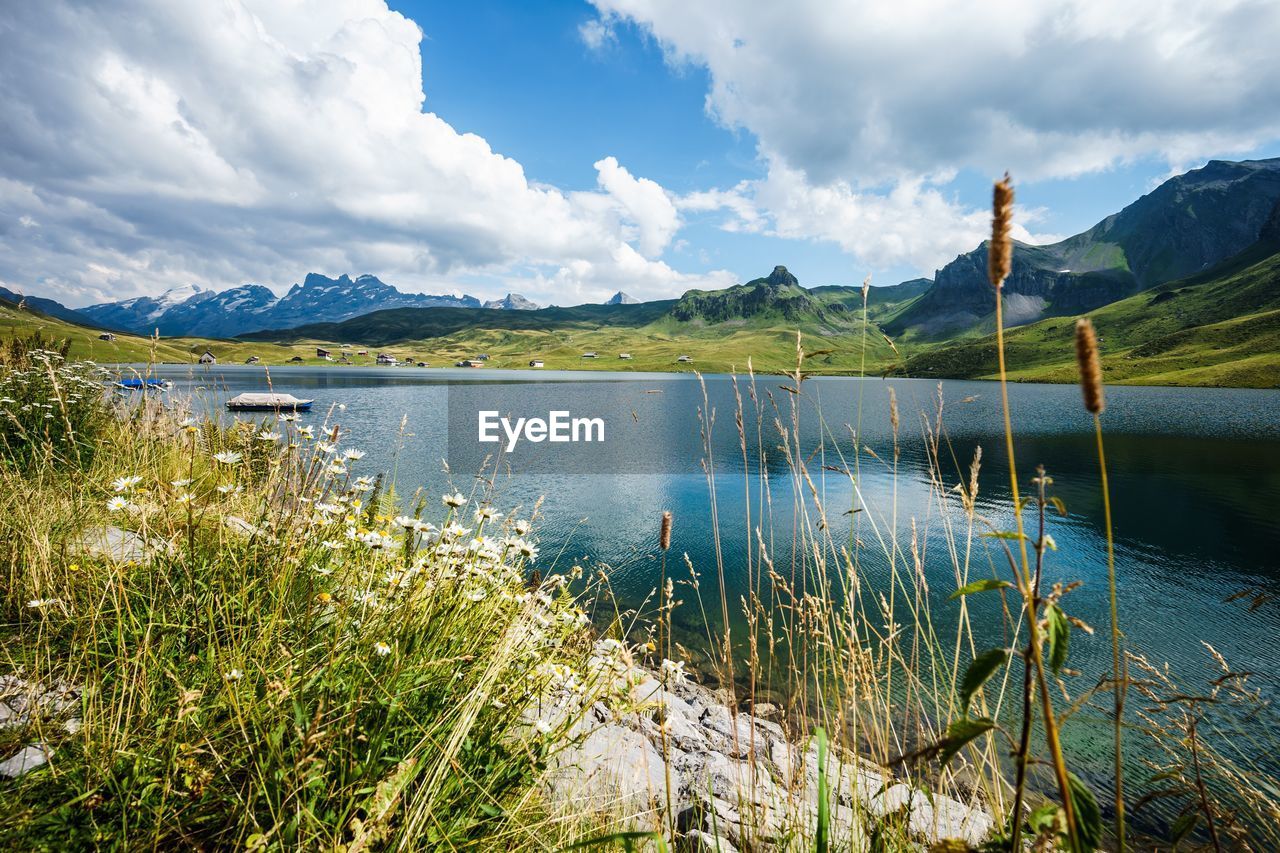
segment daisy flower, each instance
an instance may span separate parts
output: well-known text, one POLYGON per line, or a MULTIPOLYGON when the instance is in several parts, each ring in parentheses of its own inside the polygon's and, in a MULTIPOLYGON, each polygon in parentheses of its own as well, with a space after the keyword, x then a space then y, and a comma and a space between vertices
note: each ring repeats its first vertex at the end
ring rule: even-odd
POLYGON ((374 653, 380 657, 385 657, 391 653, 391 647, 385 643, 381 642, 376 642, 373 647, 374 653))
POLYGON ((108 510, 112 512, 120 512, 126 510, 131 506, 129 502, 125 497, 117 496, 108 500, 106 505, 108 510))
POLYGON ((466 504, 467 500, 460 492, 456 492, 452 495, 445 495, 442 500, 445 505, 451 507, 460 507, 466 504))
POLYGON ((242 455, 238 452, 232 451, 223 451, 214 455, 213 459, 218 462, 229 465, 237 463, 242 459, 242 455))
POLYGON ((134 476, 120 477, 113 481, 112 486, 113 490, 117 492, 126 492, 131 490, 135 487, 142 481, 142 476, 134 476))

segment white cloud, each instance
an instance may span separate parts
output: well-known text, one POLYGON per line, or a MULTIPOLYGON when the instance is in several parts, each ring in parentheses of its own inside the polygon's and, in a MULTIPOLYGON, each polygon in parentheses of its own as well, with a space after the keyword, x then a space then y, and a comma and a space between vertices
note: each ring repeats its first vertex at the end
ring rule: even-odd
POLYGON ((1007 169, 1020 181, 1081 175, 1144 158, 1161 158, 1177 171, 1209 157, 1245 152, 1280 136, 1280 5, 1271 0, 1140 0, 1118 5, 1108 0, 1000 0, 969 4, 931 0, 717 0, 591 0, 609 27, 629 20, 661 43, 671 63, 701 64, 711 73, 706 110, 723 125, 753 133, 768 175, 730 189, 683 196, 681 210, 730 209, 726 228, 832 241, 873 267, 906 264, 925 272, 973 246, 985 231, 986 211, 964 207, 941 192, 962 169, 995 177, 1007 169))
POLYGON ((609 21, 593 18, 582 23, 578 29, 579 35, 584 44, 592 51, 601 51, 608 45, 616 42, 616 33, 609 21))
POLYGON ((460 133, 424 107, 419 28, 379 0, 248 0, 187 4, 142 0, 98 5, 55 0, 5 5, 0 12, 0 95, 7 109, 0 141, 0 281, 78 303, 148 293, 191 282, 219 288, 250 281, 281 287, 308 272, 373 272, 410 289, 464 276, 531 275, 519 289, 540 301, 571 302, 554 288, 563 282, 581 299, 601 298, 621 286, 667 295, 691 279, 654 260, 679 228, 679 217, 661 186, 628 173, 612 156, 597 163, 600 192, 570 193, 529 181, 519 163, 495 153, 481 136, 460 133))
MULTIPOLYGON (((811 185, 800 171, 772 162, 765 180, 742 182, 732 190, 694 193, 679 200, 682 209, 705 211, 724 209, 731 215, 722 225, 725 229, 795 239, 811 239, 831 242, 873 269, 909 266, 928 274, 989 236, 989 212, 961 205, 921 179, 900 181, 887 193, 857 193, 847 181, 835 181, 823 186, 811 185)), ((1016 210, 1014 238, 1027 243, 1044 243, 1061 239, 1059 235, 1033 233, 1025 227, 1043 216, 1043 210, 1016 210)))
POLYGON ((1079 175, 1137 157, 1157 156, 1177 164, 1228 151, 1246 151, 1280 136, 1280 52, 1280 6, 1272 0, 1140 0, 1118 5, 1108 0, 998 0, 969 4, 934 0, 716 0, 591 0, 609 21, 632 20, 652 33, 675 60, 705 64, 712 77, 707 106, 725 125, 746 128, 759 138, 762 151, 820 184, 842 178, 861 188, 968 168, 994 176, 1009 168, 1019 178, 1079 175))

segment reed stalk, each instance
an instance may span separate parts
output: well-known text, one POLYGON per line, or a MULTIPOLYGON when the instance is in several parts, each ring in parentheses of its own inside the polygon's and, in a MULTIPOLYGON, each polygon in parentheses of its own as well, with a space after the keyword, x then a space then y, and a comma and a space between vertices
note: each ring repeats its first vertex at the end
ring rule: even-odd
MULTIPOLYGON (((1006 450, 1008 458, 1012 502, 1014 507, 1020 558, 1019 590, 1023 597, 1029 636, 1029 648, 1043 709, 1046 739, 1060 792, 1072 849, 1080 849, 1079 841, 1069 779, 1042 657, 1042 642, 1038 620, 1038 602, 1033 588, 1023 523, 1007 385, 1002 306, 1003 283, 1011 271, 1012 251, 1011 227, 1014 192, 1011 180, 1007 173, 1004 178, 995 184, 993 194, 993 226, 988 258, 990 280, 995 292, 995 317, 998 363, 1006 450)), ((1020 832, 1022 815, 1014 813, 1014 845, 1016 849, 1020 832)))
POLYGON ((1091 321, 1082 317, 1076 323, 1076 346, 1084 405, 1093 418, 1105 520, 1111 635, 1113 658, 1115 829, 1118 850, 1123 853, 1125 846, 1125 808, 1123 796, 1123 756, 1122 741, 1123 715, 1127 689, 1127 681, 1123 668, 1117 600, 1112 515, 1107 468, 1101 420, 1101 415, 1105 409, 1105 396, 1096 334, 1091 321))

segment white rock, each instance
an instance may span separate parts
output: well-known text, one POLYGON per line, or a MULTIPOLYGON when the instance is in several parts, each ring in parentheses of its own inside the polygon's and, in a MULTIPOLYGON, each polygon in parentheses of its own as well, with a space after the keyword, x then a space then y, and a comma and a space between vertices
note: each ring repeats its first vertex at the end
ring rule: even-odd
POLYGON ((0 764, 0 776, 7 778, 17 778, 47 763, 51 751, 42 744, 27 745, 0 764))

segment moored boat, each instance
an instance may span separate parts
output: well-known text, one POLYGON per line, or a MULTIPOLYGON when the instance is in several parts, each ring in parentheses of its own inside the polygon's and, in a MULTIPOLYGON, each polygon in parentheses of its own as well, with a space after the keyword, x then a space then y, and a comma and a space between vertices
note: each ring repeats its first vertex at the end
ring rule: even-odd
POLYGON ((259 393, 245 392, 227 401, 226 405, 228 409, 235 411, 281 411, 286 412, 309 411, 314 401, 299 399, 290 394, 270 393, 259 393))
POLYGON ((127 377, 119 379, 116 383, 117 387, 129 390, 164 389, 172 386, 172 381, 151 377, 142 378, 140 377, 127 377))

